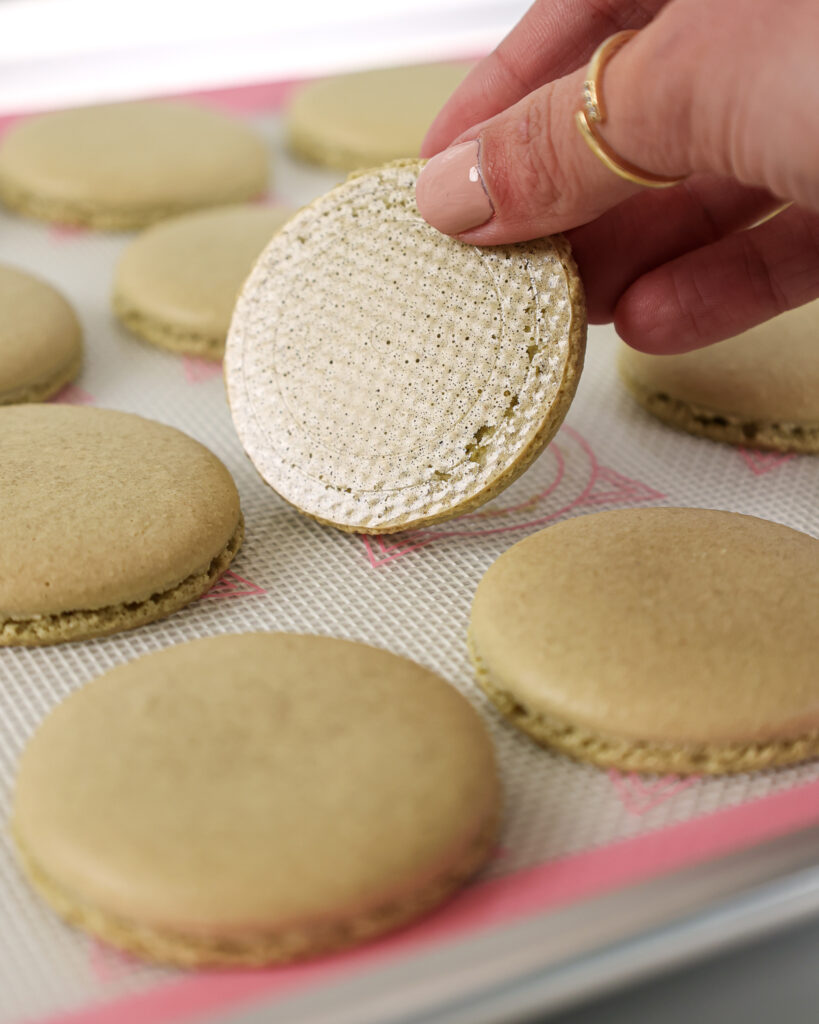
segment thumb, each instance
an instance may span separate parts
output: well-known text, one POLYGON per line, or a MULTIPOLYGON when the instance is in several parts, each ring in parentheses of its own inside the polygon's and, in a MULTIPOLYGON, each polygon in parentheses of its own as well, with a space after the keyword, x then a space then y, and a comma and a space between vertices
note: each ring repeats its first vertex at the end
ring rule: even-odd
MULTIPOLYGON (((608 171, 589 149, 575 124, 575 114, 580 106, 585 74, 582 70, 540 88, 500 114, 466 132, 446 150, 432 158, 420 172, 415 193, 420 214, 435 228, 474 244, 500 244, 534 238, 575 227, 594 218, 640 189, 608 171)), ((609 110, 618 110, 607 72, 604 88, 609 110)))
MULTIPOLYGON (((755 81, 737 66, 744 60, 759 65, 759 40, 736 40, 737 32, 751 20, 754 35, 761 29, 752 19, 737 18, 737 7, 760 7, 759 0, 733 0, 717 7, 725 9, 719 27, 711 0, 685 0, 665 7, 658 17, 613 55, 601 78, 608 116, 601 134, 621 158, 653 174, 680 178, 695 171, 709 171, 776 189, 778 183, 765 181, 764 166, 736 166, 735 153, 749 151, 749 134, 758 135, 762 111, 749 102, 755 81), (724 38, 732 33, 735 61, 725 60, 724 38), (703 2, 710 12, 708 33, 701 31, 703 2)), ((616 176, 592 153, 575 125, 575 114, 581 108, 584 68, 533 92, 507 110, 467 131, 448 149, 429 160, 419 176, 416 195, 419 211, 434 227, 475 245, 509 243, 569 229, 593 220, 641 188, 616 176)))

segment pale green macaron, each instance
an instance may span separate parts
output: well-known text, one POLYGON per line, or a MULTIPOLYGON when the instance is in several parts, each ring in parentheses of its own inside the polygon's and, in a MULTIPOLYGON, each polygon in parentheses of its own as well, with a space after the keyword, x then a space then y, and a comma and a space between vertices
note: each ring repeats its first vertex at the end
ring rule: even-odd
POLYGON ((264 193, 268 184, 268 157, 264 144, 244 123, 203 107, 172 101, 143 101, 71 109, 33 116, 14 123, 0 141, 0 198, 8 207, 26 215, 50 221, 109 230, 131 230, 187 210, 250 199, 264 193))
POLYGON ((819 300, 787 312, 726 341, 680 355, 647 355, 622 344, 619 356, 619 372, 628 390, 647 411, 674 428, 712 439, 738 445, 787 452, 819 452, 819 300))
POLYGON ((242 543, 243 525, 238 493, 229 472, 213 453, 189 436, 166 425, 119 411, 57 404, 31 404, 0 407, 0 513, 5 539, 0 549, 0 645, 32 646, 87 639, 141 626, 175 612, 207 591, 227 568, 242 543))
POLYGON ((45 401, 77 377, 82 364, 83 350, 82 329, 73 308, 60 292, 43 280, 18 268, 0 263, 0 405, 45 401))
POLYGON ((492 565, 477 587, 468 638, 479 684, 506 717, 542 744, 581 760, 629 771, 687 774, 741 772, 791 764, 819 755, 819 633, 819 540, 785 526, 738 513, 692 508, 648 508, 611 511, 570 519, 541 531, 514 545, 492 565))
POLYGON ((387 533, 431 524, 478 507, 514 481, 544 449, 559 428, 576 390, 585 352, 586 316, 582 286, 567 240, 560 235, 496 248, 467 246, 431 227, 419 214, 414 197, 420 162, 401 161, 356 174, 297 213, 273 238, 253 268, 236 305, 226 348, 225 373, 232 417, 241 442, 263 479, 304 514, 349 532, 387 533))
POLYGON ((242 285, 262 250, 290 215, 291 210, 252 204, 239 204, 185 214, 150 227, 126 247, 116 269, 112 304, 117 317, 131 332, 158 347, 212 359, 221 359, 235 303, 242 285))
POLYGON ((288 145, 296 155, 316 163, 343 170, 351 170, 418 155, 425 134, 434 117, 468 72, 470 65, 462 63, 443 63, 377 69, 326 78, 310 83, 297 92, 287 114, 288 145))
POLYGON ((67 921, 140 957, 185 966, 257 965, 298 959, 360 944, 423 915, 444 901, 490 858, 497 840, 501 792, 491 742, 480 718, 466 700, 434 673, 402 657, 358 643, 315 636, 257 633, 213 637, 180 644, 114 668, 72 695, 48 715, 23 754, 17 781, 12 828, 23 867, 38 893, 67 921))

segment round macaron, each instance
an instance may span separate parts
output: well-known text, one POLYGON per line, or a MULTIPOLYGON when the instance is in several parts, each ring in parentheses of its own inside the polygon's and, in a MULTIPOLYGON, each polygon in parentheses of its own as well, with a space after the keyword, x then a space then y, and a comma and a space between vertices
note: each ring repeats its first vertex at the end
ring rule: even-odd
POLYGON ((292 152, 309 161, 344 170, 367 167, 398 159, 416 157, 430 123, 469 70, 469 65, 448 63, 386 68, 335 76, 315 81, 301 88, 295 95, 287 115, 288 144, 292 152))
POLYGON ((212 359, 221 359, 234 306, 241 287, 257 258, 273 235, 290 216, 291 211, 252 204, 240 204, 185 214, 150 227, 125 248, 117 266, 113 297, 114 311, 122 323, 137 336, 160 347, 212 359))
POLYGON ((741 772, 791 764, 819 755, 819 541, 788 527, 736 513, 687 508, 653 508, 613 511, 571 519, 530 536, 502 554, 481 580, 473 602, 469 641, 479 683, 505 716, 541 743, 578 759, 624 770, 681 774, 741 772))
POLYGON ((12 829, 24 870, 39 893, 68 921, 142 958, 181 965, 250 965, 286 961, 356 945, 418 917, 443 901, 490 858, 498 828, 500 795, 491 742, 478 715, 461 695, 436 675, 407 659, 357 643, 322 637, 262 633, 209 638, 175 646, 115 668, 72 695, 47 716, 23 754, 17 780, 12 829))
POLYGON ((83 350, 81 328, 74 310, 60 293, 50 285, 38 278, 12 266, 0 263, 0 405, 15 403, 44 401, 75 379, 81 369, 83 350))
POLYGON ((295 215, 271 241, 248 278, 236 307, 226 349, 225 372, 231 411, 240 440, 260 474, 280 495, 308 516, 350 532, 387 533, 433 523, 477 507, 498 493, 522 473, 556 433, 574 394, 583 362, 586 322, 582 288, 566 241, 559 236, 516 245, 482 248, 464 245, 430 227, 417 212, 414 189, 421 164, 408 161, 357 174, 295 215))
POLYGON ((732 339, 684 354, 652 356, 622 345, 619 357, 620 374, 629 391, 647 411, 674 428, 722 442, 778 451, 819 452, 819 301, 788 311, 732 339))
POLYGON ((16 122, 0 140, 0 198, 9 208, 40 219, 109 230, 131 230, 186 210, 250 199, 264 193, 268 182, 268 160, 264 144, 242 123, 203 107, 168 101, 145 101, 78 108, 39 115, 16 122))
POLYGON ((170 614, 206 592, 225 570, 241 544, 243 527, 237 491, 229 472, 209 450, 180 431, 134 415, 92 408, 55 405, 19 405, 0 408, 0 517, 5 535, 0 551, 0 645, 40 645, 100 636, 139 626, 170 614))

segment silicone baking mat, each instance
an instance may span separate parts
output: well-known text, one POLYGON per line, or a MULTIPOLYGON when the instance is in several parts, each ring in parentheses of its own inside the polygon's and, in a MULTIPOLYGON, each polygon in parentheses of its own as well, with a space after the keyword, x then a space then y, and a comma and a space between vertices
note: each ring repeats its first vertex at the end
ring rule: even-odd
MULTIPOLYGON (((533 467, 505 493, 473 515, 410 534, 368 539, 321 527, 288 507, 258 480, 233 433, 218 365, 155 351, 126 334, 112 319, 109 296, 115 263, 129 237, 62 229, 0 213, 0 259, 34 271, 58 285, 77 307, 86 334, 87 360, 83 375, 56 400, 129 410, 179 427, 212 448, 232 470, 241 494, 247 528, 245 545, 231 569, 207 596, 164 622, 103 640, 34 650, 0 649, 0 948, 0 1022, 160 1022, 199 1019, 206 1012, 276 998, 408 952, 480 932, 797 828, 819 817, 819 765, 717 780, 635 777, 576 764, 540 749, 501 720, 474 685, 464 645, 471 597, 482 572, 512 543, 551 522, 604 509, 661 504, 726 508, 770 518, 819 535, 819 459, 736 449, 672 432, 639 410, 619 384, 614 368, 615 338, 611 329, 591 329, 586 366, 576 398, 557 438, 533 467), (64 926, 33 896, 17 872, 6 826, 18 754, 33 729, 62 697, 115 664, 197 636, 252 630, 294 630, 353 638, 396 651, 430 666, 456 685, 483 713, 498 751, 507 801, 502 843, 491 866, 470 888, 425 922, 360 951, 302 966, 260 971, 183 973, 139 964, 64 926)), ((266 139, 275 158, 270 200, 299 206, 340 179, 286 157, 279 111, 292 86, 276 83, 194 97, 247 119, 266 139)))

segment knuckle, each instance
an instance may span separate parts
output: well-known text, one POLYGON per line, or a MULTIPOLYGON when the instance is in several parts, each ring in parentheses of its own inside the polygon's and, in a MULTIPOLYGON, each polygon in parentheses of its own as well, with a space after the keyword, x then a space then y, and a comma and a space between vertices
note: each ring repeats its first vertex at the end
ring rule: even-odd
POLYGON ((560 213, 572 199, 571 175, 567 175, 554 135, 550 128, 552 123, 550 93, 540 93, 524 102, 518 115, 500 136, 487 139, 487 168, 490 180, 490 192, 501 211, 525 210, 540 216, 560 213))
POLYGON ((586 5, 595 24, 601 31, 614 32, 626 28, 641 27, 649 21, 656 13, 659 4, 650 0, 633 0, 625 3, 620 0, 586 0, 586 5))
POLYGON ((740 254, 744 275, 754 299, 760 306, 778 313, 785 311, 789 305, 788 296, 779 279, 775 266, 770 261, 769 255, 752 233, 739 234, 740 254))
POLYGON ((533 78, 524 74, 521 69, 520 63, 512 47, 502 45, 494 51, 493 59, 500 71, 500 77, 510 80, 519 93, 529 93, 533 88, 535 83, 533 78))
POLYGON ((516 157, 519 162, 521 182, 530 193, 535 192, 542 199, 550 203, 554 200, 556 192, 555 182, 559 169, 559 163, 542 104, 532 102, 527 105, 519 127, 518 137, 515 141, 516 157))

